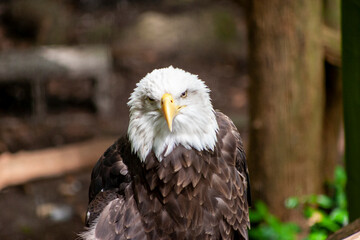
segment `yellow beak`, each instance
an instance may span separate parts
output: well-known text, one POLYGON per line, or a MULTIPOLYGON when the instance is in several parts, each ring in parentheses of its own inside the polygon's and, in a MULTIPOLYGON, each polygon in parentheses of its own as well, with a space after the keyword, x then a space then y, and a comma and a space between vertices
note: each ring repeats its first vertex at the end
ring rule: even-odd
POLYGON ((178 112, 179 107, 174 103, 174 100, 171 94, 166 93, 162 96, 161 101, 161 106, 170 131, 172 131, 172 125, 173 119, 176 115, 178 112))

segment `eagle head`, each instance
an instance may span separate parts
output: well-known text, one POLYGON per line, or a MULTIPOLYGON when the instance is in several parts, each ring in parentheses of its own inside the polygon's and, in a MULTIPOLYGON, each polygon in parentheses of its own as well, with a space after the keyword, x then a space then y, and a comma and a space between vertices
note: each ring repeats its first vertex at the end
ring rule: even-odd
POLYGON ((209 88, 197 76, 180 69, 171 66, 167 68, 157 69, 146 75, 137 85, 130 97, 128 104, 130 111, 130 118, 128 130, 128 136, 131 143, 132 151, 136 153, 141 161, 145 161, 148 154, 153 151, 159 161, 168 155, 176 146, 181 145, 188 149, 193 148, 200 151, 205 150, 213 150, 216 143, 216 135, 218 128, 214 110, 211 103, 209 88))

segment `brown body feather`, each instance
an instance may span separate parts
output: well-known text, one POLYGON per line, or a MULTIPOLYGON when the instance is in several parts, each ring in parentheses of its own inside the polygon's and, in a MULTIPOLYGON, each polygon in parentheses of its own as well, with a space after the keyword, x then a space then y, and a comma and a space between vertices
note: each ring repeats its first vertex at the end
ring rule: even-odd
POLYGON ((248 173, 244 151, 239 133, 230 119, 218 111, 216 115, 219 128, 217 135, 217 143, 214 151, 198 151, 178 146, 160 162, 156 158, 153 153, 149 154, 143 164, 131 151, 130 144, 126 138, 120 139, 109 148, 99 160, 93 170, 89 194, 89 214, 86 221, 88 226, 95 224, 95 233, 96 239, 184 239, 247 239, 247 230, 249 226, 248 206, 250 202, 250 194, 248 173))

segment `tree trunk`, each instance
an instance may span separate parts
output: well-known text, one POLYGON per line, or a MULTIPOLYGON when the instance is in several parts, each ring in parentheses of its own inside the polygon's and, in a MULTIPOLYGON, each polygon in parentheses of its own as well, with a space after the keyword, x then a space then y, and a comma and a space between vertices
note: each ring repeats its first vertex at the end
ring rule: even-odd
POLYGON ((323 82, 323 52, 321 42, 321 26, 322 9, 320 0, 295 0, 291 1, 271 0, 250 0, 248 4, 249 54, 249 63, 250 85, 249 91, 250 101, 250 139, 248 152, 252 187, 255 198, 264 200, 268 205, 271 211, 283 219, 294 219, 298 216, 291 215, 285 210, 284 203, 285 199, 291 196, 298 196, 317 193, 321 191, 322 178, 320 172, 320 165, 322 154, 322 144, 321 144, 324 89, 323 82))
POLYGON ((359 172, 360 166, 360 97, 360 15, 360 6, 359 1, 342 0, 342 47, 343 65, 342 69, 343 87, 344 115, 345 141, 345 158, 347 177, 347 190, 348 208, 350 220, 352 221, 360 217, 360 206, 359 202, 360 196, 360 176, 359 172))

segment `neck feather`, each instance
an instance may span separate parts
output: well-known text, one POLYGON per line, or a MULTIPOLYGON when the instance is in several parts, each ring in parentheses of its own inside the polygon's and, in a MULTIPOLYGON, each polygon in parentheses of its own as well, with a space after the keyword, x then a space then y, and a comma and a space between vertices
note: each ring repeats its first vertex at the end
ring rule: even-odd
POLYGON ((196 111, 193 112, 189 111, 185 114, 180 114, 174 118, 173 132, 170 132, 163 117, 160 115, 147 115, 135 111, 130 113, 130 121, 128 130, 128 134, 132 147, 132 151, 136 153, 140 159, 140 160, 144 162, 148 154, 153 151, 159 161, 160 161, 169 154, 170 154, 175 147, 181 145, 188 149, 193 148, 199 151, 208 150, 214 150, 218 128, 215 113, 212 109, 204 109, 203 112, 196 111))

